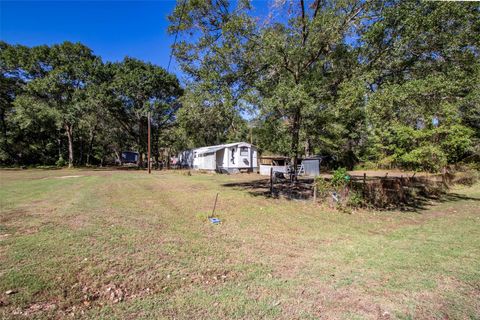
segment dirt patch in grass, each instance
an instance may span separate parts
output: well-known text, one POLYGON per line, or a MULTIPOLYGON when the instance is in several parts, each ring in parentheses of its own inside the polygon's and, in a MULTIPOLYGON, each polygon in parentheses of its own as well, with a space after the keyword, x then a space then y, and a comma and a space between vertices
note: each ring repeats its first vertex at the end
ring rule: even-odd
POLYGON ((16 309, 12 311, 12 315, 16 316, 20 316, 29 317, 39 313, 49 313, 56 310, 58 307, 57 303, 51 302, 41 302, 32 304, 27 308, 22 310, 23 309, 16 309))
POLYGON ((83 315, 88 310, 102 308, 109 306, 114 309, 117 304, 125 303, 155 295, 174 294, 175 291, 184 291, 201 287, 208 291, 217 286, 221 286, 230 281, 238 281, 238 277, 242 277, 241 273, 233 271, 208 269, 197 273, 188 273, 172 275, 168 274, 162 278, 158 278, 152 284, 152 279, 144 282, 145 286, 135 287, 127 282, 121 283, 99 283, 92 279, 88 279, 83 276, 75 283, 72 286, 64 288, 63 295, 60 299, 53 299, 47 302, 36 302, 21 308, 12 308, 13 304, 9 302, 5 297, 0 297, 4 307, 9 307, 12 315, 16 316, 20 315, 28 317, 38 315, 60 317, 76 315, 83 315))
POLYGON ((362 292, 350 288, 336 289, 327 288, 320 289, 317 285, 314 290, 303 289, 284 303, 282 303, 282 314, 287 318, 298 318, 303 313, 315 318, 334 319, 338 319, 348 315, 368 319, 391 319, 391 312, 373 301, 362 292), (349 310, 346 315, 346 310, 349 310))
POLYGON ((25 209, 16 209, 12 210, 2 210, 0 217, 0 223, 3 224, 7 224, 14 221, 22 219, 27 219, 32 214, 28 213, 25 209))

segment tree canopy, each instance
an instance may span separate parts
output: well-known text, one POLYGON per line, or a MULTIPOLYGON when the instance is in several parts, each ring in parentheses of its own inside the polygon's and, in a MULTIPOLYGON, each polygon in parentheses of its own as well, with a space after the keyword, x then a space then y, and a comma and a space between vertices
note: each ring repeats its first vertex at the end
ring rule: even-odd
POLYGON ((337 165, 351 167, 360 163, 376 167, 437 171, 449 164, 458 163, 480 151, 480 9, 477 3, 429 2, 409 0, 272 1, 267 15, 259 15, 250 0, 180 0, 170 16, 169 33, 177 39, 172 51, 186 79, 181 86, 177 77, 158 66, 129 57, 120 62, 104 62, 83 44, 68 42, 50 46, 28 47, 0 42, 0 162, 7 165, 67 163, 71 165, 100 164, 117 159, 122 150, 146 151, 147 112, 151 114, 154 157, 158 159, 162 150, 174 153, 183 149, 243 140, 252 141, 262 151, 290 156, 295 164, 298 157, 314 155, 331 156, 337 165))
POLYGON ((177 99, 183 94, 178 79, 163 68, 128 57, 118 63, 104 63, 83 44, 66 42, 58 45, 34 47, 14 46, 2 42, 0 51, 1 81, 6 84, 2 89, 2 162, 13 164, 50 164, 64 161, 64 155, 68 155, 68 165, 98 163, 102 163, 107 157, 119 159, 119 153, 123 150, 133 149, 142 152, 146 149, 147 112, 151 112, 153 131, 158 143, 159 131, 170 125, 175 120, 175 114, 179 107, 177 99))
POLYGON ((183 36, 174 49, 174 53, 191 81, 186 92, 208 92, 208 96, 194 94, 197 103, 192 103, 193 108, 214 110, 217 102, 234 114, 246 108, 255 111, 256 142, 263 150, 290 155, 295 162, 299 155, 307 156, 313 154, 331 155, 340 163, 349 167, 359 162, 372 162, 382 165, 435 171, 449 163, 455 163, 472 153, 478 141, 478 101, 480 15, 479 6, 473 3, 449 3, 406 1, 367 1, 353 0, 331 1, 274 1, 268 16, 263 18, 256 16, 249 1, 230 2, 222 0, 212 1, 187 0, 171 14, 171 33, 178 32, 183 36))

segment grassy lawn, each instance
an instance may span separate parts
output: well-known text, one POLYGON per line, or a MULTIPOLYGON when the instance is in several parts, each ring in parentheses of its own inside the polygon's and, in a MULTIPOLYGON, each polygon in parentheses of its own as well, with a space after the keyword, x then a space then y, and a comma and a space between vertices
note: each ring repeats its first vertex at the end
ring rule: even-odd
POLYGON ((417 212, 383 212, 361 211, 348 215, 308 202, 269 199, 222 185, 258 177, 254 175, 236 176, 155 172, 151 175, 138 171, 34 170, 12 171, 0 171, 0 318, 59 318, 63 317, 117 319, 239 319, 480 319, 480 186, 455 188, 451 191, 460 195, 417 212), (205 219, 211 209, 217 192, 220 193, 217 209, 222 225, 213 225, 205 219))

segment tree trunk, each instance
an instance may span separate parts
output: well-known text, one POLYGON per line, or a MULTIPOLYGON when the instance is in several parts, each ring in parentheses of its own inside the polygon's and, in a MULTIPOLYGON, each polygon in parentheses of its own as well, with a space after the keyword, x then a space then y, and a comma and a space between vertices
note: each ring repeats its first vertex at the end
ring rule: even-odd
POLYGON ((116 164, 121 165, 122 165, 122 163, 121 159, 120 154, 116 148, 115 147, 114 152, 116 156, 116 164))
POLYGON ((83 139, 80 139, 79 142, 80 146, 79 155, 77 158, 77 165, 81 165, 83 164, 84 148, 84 143, 83 139))
POLYGON ((311 154, 311 143, 309 138, 307 138, 305 142, 305 157, 309 157, 311 154))
POLYGON ((159 154, 157 153, 154 154, 155 164, 154 168, 157 170, 159 169, 159 154))
POLYGON ((158 169, 159 159, 159 130, 160 130, 157 126, 153 125, 152 126, 152 132, 153 150, 153 154, 155 161, 155 169, 158 169))
POLYGON ((58 159, 62 158, 62 145, 60 128, 57 133, 58 135, 57 139, 58 147, 58 159))
POLYGON ((139 168, 143 168, 143 153, 141 152, 139 152, 139 155, 137 164, 139 168))
POLYGON ((90 164, 90 158, 93 150, 93 146, 96 130, 97 126, 95 126, 93 130, 90 131, 90 138, 88 150, 86 158, 86 165, 89 166, 90 164))
POLYGON ((138 132, 137 145, 139 155, 137 163, 137 166, 141 168, 143 167, 143 148, 142 144, 143 138, 142 140, 143 128, 144 126, 142 121, 142 117, 140 117, 138 123, 139 128, 138 132))
POLYGON ((299 138, 300 124, 300 120, 301 116, 300 113, 300 109, 298 108, 295 112, 295 113, 292 120, 292 136, 291 147, 292 159, 294 178, 295 182, 297 180, 297 176, 298 154, 299 138))
POLYGON ((171 165, 170 156, 171 158, 170 153, 170 149, 168 149, 167 155, 167 159, 166 163, 167 169, 170 169, 170 163, 171 165))
POLYGON ((73 125, 71 125, 65 124, 65 129, 67 134, 68 142, 69 161, 69 163, 68 167, 71 168, 73 167, 74 156, 73 151, 73 125))

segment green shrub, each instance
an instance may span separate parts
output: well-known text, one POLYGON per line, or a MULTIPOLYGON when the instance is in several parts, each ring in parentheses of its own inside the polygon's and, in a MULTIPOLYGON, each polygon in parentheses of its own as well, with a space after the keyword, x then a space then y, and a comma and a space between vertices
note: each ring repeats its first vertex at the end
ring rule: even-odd
POLYGON ((365 162, 355 165, 354 170, 374 170, 378 169, 378 164, 374 162, 370 161, 365 161, 365 162))
POLYGON ((336 208, 341 211, 344 211, 350 213, 349 208, 357 208, 363 206, 364 202, 363 197, 358 192, 352 191, 344 198, 344 192, 346 187, 350 181, 350 176, 345 168, 339 168, 333 172, 332 180, 328 181, 320 176, 315 179, 315 183, 317 187, 317 196, 322 199, 327 199, 331 196, 332 192, 336 192, 338 195, 342 194, 341 198, 339 202, 335 203, 336 208))
POLYGON ((56 166, 50 165, 39 165, 35 166, 32 166, 28 168, 44 169, 55 169, 59 168, 59 167, 55 165, 56 166))
POLYGON ((480 172, 480 156, 477 156, 477 161, 469 163, 464 164, 465 168, 466 167, 465 171, 469 171, 470 170, 480 172))
POLYGON ((467 153, 472 150, 473 146, 472 140, 473 132, 470 128, 457 124, 458 125, 453 125, 448 128, 442 128, 438 133, 439 136, 443 136, 441 143, 441 148, 445 153, 448 159, 447 159, 449 163, 457 162, 464 158, 467 153))
POLYGON ((390 156, 387 156, 381 159, 378 163, 378 168, 385 169, 390 169, 393 167, 396 160, 396 156, 394 155, 390 156))
POLYGON ((55 164, 56 164, 57 167, 62 167, 66 166, 66 162, 63 158, 63 157, 60 156, 58 160, 57 160, 55 164))
POLYGON ((372 140, 372 146, 367 149, 367 154, 363 155, 363 158, 377 160, 378 168, 384 169, 401 168, 419 171, 423 170, 433 172, 437 172, 448 163, 449 164, 457 163, 470 156, 475 152, 473 138, 474 134, 473 130, 459 123, 457 119, 444 119, 442 123, 439 127, 430 126, 428 120, 423 128, 417 128, 411 125, 394 123, 378 133, 382 137, 380 141, 372 140))
POLYGON ((464 185, 470 186, 480 181, 480 172, 476 170, 469 170, 462 172, 458 172, 454 180, 454 183, 464 185))
POLYGON ((400 165, 408 169, 419 170, 433 172, 438 172, 447 165, 447 158, 445 154, 439 147, 431 145, 426 145, 419 148, 413 150, 401 156, 399 159, 400 165))
POLYGON ((315 183, 317 187, 317 196, 321 198, 326 198, 332 190, 334 190, 333 186, 332 186, 331 182, 328 181, 321 177, 316 177, 315 179, 315 183))
POLYGON ((349 176, 347 171, 346 168, 337 168, 333 173, 331 184, 338 189, 342 189, 343 188, 347 185, 350 180, 350 176, 349 176))
POLYGON ((355 191, 351 191, 348 196, 347 203, 347 207, 355 208, 359 208, 363 206, 364 205, 364 201, 363 197, 360 192, 355 191))

